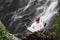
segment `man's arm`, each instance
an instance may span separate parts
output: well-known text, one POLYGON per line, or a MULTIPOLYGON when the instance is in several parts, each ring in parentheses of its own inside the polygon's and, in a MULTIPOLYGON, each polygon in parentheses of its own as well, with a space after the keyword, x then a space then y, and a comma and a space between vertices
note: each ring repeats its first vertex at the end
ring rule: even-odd
POLYGON ((31 26, 27 28, 29 31, 34 32, 34 24, 31 25, 31 26))
POLYGON ((42 22, 40 30, 43 31, 46 26, 46 22, 44 25, 42 22))

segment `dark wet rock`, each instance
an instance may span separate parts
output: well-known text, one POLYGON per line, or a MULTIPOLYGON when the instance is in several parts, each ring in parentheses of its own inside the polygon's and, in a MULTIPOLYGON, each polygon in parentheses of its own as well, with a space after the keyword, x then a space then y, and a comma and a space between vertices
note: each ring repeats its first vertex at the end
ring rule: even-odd
POLYGON ((38 31, 40 32, 35 32, 26 36, 23 40, 55 40, 54 36, 52 32, 42 31, 38 31))

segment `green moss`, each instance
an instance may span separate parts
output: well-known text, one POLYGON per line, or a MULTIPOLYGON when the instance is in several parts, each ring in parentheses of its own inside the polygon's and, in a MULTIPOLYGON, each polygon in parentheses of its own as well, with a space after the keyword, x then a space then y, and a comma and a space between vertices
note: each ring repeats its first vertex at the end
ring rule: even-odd
POLYGON ((55 19, 54 17, 54 24, 55 28, 60 30, 60 17, 56 17, 55 19))
POLYGON ((55 17, 53 21, 54 23, 55 34, 57 35, 55 35, 58 39, 59 40, 60 40, 60 16, 56 17, 55 17))

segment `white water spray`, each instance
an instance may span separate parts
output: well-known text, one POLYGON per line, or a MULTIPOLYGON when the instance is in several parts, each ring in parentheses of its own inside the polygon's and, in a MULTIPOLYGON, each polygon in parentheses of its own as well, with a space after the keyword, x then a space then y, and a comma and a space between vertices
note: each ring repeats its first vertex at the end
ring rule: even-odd
MULTIPOLYGON (((57 8, 56 8, 58 4, 58 0, 50 0, 51 1, 50 5, 48 7, 47 3, 48 5, 49 0, 48 0, 47 0, 45 4, 37 8, 37 14, 39 10, 44 9, 44 11, 43 12, 38 14, 39 17, 40 15, 40 19, 41 17, 42 22, 49 24, 49 23, 54 15, 57 14, 57 8)), ((34 20, 35 20, 35 19, 34 18, 34 20)))
POLYGON ((48 24, 49 22, 52 18, 57 12, 57 9, 56 8, 58 4, 58 0, 54 0, 52 1, 51 2, 51 3, 47 8, 44 15, 42 16, 41 17, 42 21, 43 21, 48 24))

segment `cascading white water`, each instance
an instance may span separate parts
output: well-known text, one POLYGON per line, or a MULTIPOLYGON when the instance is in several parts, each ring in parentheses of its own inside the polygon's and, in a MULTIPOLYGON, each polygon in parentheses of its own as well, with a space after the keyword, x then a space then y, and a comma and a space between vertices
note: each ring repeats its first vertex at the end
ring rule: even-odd
MULTIPOLYGON (((34 17, 34 20, 32 21, 32 23, 35 21, 35 18, 36 16, 40 16, 40 19, 45 23, 47 23, 47 25, 48 25, 54 15, 57 13, 57 8, 56 8, 58 4, 58 0, 29 0, 28 4, 25 7, 20 8, 17 10, 17 13, 13 15, 11 19, 13 19, 9 26, 12 26, 13 23, 14 23, 14 21, 16 21, 17 19, 20 19, 26 15, 29 15, 28 13, 27 14, 25 13, 23 14, 23 12, 25 12, 30 6, 34 7, 32 5, 35 4, 36 6, 39 6, 35 8, 37 11, 35 12, 35 15, 37 15, 34 17), (36 4, 34 3, 36 1, 36 4), (20 15, 20 14, 23 14, 23 15, 20 15), (42 12, 40 12, 42 10, 42 12), (20 10, 21 10, 21 11, 20 10), (20 11, 20 12, 19 12, 20 11)), ((18 26, 17 28, 19 28, 18 26)), ((33 11, 33 10, 32 10, 33 11)), ((20 23, 19 23, 20 24, 20 23)))
MULTIPOLYGON (((20 23, 20 21, 23 21, 21 20, 23 18, 23 20, 25 19, 23 17, 27 16, 28 14, 30 17, 31 15, 29 15, 29 14, 32 14, 28 12, 27 14, 25 13, 26 12, 26 9, 27 11, 30 10, 31 11, 29 8, 31 7, 31 10, 33 8, 32 12, 34 10, 34 6, 37 6, 37 7, 35 7, 35 8, 37 11, 34 13, 35 14, 34 20, 32 21, 32 23, 35 21, 35 18, 36 16, 40 16, 40 17, 43 23, 47 23, 47 25, 48 25, 54 15, 57 14, 57 8, 56 8, 58 4, 58 0, 29 0, 28 4, 25 7, 20 8, 17 10, 17 13, 14 14, 11 19, 12 21, 11 21, 9 26, 12 26, 13 23, 14 23, 15 21, 18 21, 19 23, 17 23, 17 24, 15 23, 16 25, 13 25, 16 26, 16 29, 14 31, 17 31, 20 26, 23 26, 21 25, 23 22, 20 23), (36 1, 36 4, 34 6, 32 6, 34 3, 36 1), (23 14, 23 15, 20 15, 20 14, 23 14), (20 19, 20 20, 17 20, 17 19, 20 19), (42 10, 42 12, 40 12, 42 10), (17 27, 18 24, 18 27, 17 27), (41 3, 41 2, 43 2, 41 3), (27 10, 27 9, 29 9, 27 10), (23 12, 25 12, 23 13, 23 12), (21 10, 21 11, 20 10, 21 10), (20 12, 19 11, 20 11, 20 12)), ((18 34, 18 32, 17 33, 18 34)), ((31 17, 32 18, 32 17, 31 17)))
POLYGON ((57 8, 56 8, 58 4, 58 0, 51 0, 51 2, 49 6, 47 8, 46 7, 45 5, 44 8, 46 8, 45 10, 44 14, 42 15, 44 16, 38 15, 41 16, 42 21, 48 24, 49 24, 49 20, 50 22, 52 18, 56 13, 57 15, 57 8))
MULTIPOLYGON (((56 8, 58 4, 58 0, 46 0, 45 4, 41 6, 36 8, 37 10, 38 15, 36 16, 40 16, 41 21, 45 23, 47 23, 47 25, 48 25, 54 15, 57 14, 57 8, 56 8), (43 9, 43 12, 41 13, 38 11, 40 10, 43 9), (49 1, 51 1, 49 5, 48 6, 49 1)), ((39 1, 40 0, 38 0, 38 1, 39 1)), ((42 1, 43 0, 41 0, 41 1, 42 1)), ((35 20, 35 19, 34 18, 34 20, 35 20)))

